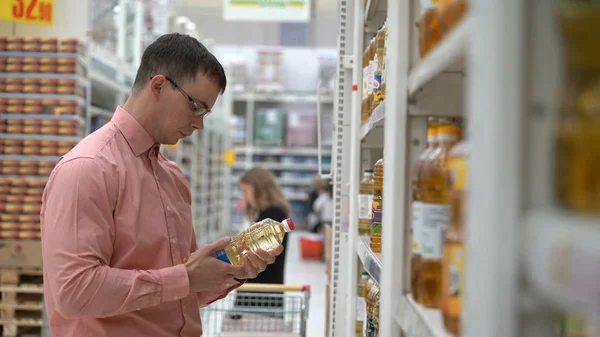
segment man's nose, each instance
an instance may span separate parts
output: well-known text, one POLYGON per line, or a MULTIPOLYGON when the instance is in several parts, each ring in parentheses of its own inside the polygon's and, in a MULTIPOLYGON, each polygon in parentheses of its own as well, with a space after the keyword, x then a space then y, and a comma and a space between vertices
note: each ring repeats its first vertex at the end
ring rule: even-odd
POLYGON ((202 130, 204 127, 204 116, 198 118, 194 118, 193 122, 192 123, 192 127, 196 130, 202 130))

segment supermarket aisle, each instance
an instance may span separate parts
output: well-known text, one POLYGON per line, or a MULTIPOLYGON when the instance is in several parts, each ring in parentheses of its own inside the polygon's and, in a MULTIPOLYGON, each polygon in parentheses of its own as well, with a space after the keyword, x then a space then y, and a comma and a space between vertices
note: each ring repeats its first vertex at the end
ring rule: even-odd
POLYGON ((311 286, 311 296, 309 306, 309 315, 307 325, 307 337, 317 337, 324 336, 325 330, 325 295, 326 287, 325 266, 323 262, 319 261, 308 261, 302 260, 299 239, 304 235, 309 235, 308 233, 298 232, 293 232, 288 235, 290 235, 286 260, 285 280, 287 284, 307 284, 311 286))

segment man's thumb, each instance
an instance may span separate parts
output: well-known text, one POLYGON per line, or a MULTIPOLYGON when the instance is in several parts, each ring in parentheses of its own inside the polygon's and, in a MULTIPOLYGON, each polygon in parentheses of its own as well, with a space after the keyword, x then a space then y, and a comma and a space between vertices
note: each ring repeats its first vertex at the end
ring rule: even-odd
POLYGON ((231 241, 231 237, 227 236, 207 245, 208 250, 212 253, 225 248, 231 241))

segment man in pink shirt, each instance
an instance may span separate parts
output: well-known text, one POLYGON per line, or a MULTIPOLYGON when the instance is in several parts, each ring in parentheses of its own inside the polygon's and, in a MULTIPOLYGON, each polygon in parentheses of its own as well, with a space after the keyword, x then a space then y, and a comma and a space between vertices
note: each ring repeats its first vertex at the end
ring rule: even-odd
POLYGON ((222 67, 213 55, 193 37, 177 34, 170 34, 161 37, 145 50, 130 96, 124 106, 117 108, 111 122, 84 139, 59 161, 49 179, 43 196, 42 219, 42 244, 44 264, 44 289, 48 319, 53 337, 99 337, 104 336, 151 337, 199 337, 202 333, 199 308, 225 296, 247 279, 255 277, 282 252, 282 246, 270 252, 261 251, 246 256, 244 266, 233 266, 212 257, 212 253, 227 246, 228 237, 198 249, 191 219, 191 196, 187 180, 176 164, 166 159, 159 151, 160 144, 173 144, 203 127, 203 119, 226 87, 226 78, 222 67))

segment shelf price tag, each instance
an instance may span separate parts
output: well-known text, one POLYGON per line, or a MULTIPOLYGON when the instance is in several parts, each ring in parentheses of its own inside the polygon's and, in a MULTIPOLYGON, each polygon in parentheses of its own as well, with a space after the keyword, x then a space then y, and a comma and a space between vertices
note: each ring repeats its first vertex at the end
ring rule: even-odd
POLYGON ((52 26, 54 22, 54 0, 0 0, 0 20, 29 23, 50 26, 52 26))
POLYGON ((224 161, 226 165, 231 166, 235 163, 236 159, 236 152, 233 150, 226 150, 224 154, 224 161))

